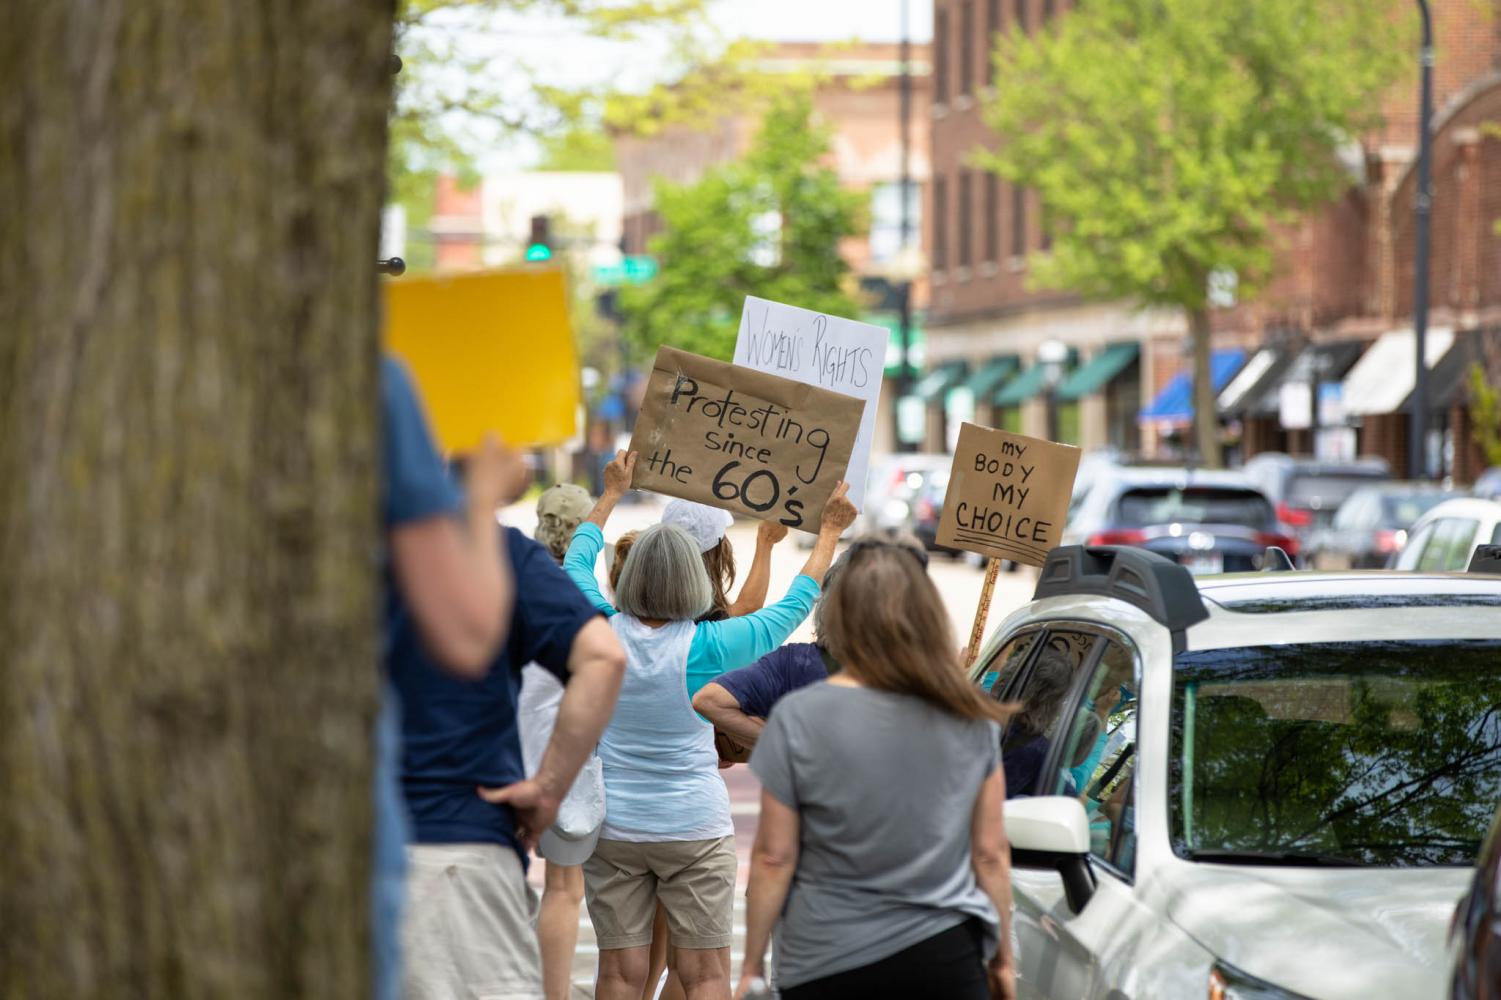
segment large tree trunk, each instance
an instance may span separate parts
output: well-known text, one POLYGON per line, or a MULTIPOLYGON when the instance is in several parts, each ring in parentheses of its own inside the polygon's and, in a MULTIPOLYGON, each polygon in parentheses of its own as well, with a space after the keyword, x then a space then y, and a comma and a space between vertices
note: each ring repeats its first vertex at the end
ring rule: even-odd
POLYGON ((1203 467, 1219 470, 1223 465, 1222 452, 1219 440, 1219 425, 1217 409, 1217 396, 1211 374, 1211 324, 1208 309, 1202 307, 1188 310, 1193 365, 1193 379, 1194 439, 1203 467))
POLYGON ((390 74, 391 0, 124 0, 7 0, 0 12, 0 789, 0 997, 275 998, 368 996, 367 900, 371 821, 371 729, 377 690, 376 251, 390 74))

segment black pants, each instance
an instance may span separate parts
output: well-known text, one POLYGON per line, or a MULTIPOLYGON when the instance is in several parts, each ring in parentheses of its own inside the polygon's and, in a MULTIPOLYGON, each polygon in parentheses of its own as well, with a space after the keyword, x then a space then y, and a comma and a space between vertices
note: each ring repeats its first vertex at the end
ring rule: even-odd
POLYGON ((866 1000, 922 998, 936 1000, 990 1000, 982 950, 983 930, 978 920, 971 920, 920 942, 894 955, 871 964, 782 990, 783 1000, 866 1000))

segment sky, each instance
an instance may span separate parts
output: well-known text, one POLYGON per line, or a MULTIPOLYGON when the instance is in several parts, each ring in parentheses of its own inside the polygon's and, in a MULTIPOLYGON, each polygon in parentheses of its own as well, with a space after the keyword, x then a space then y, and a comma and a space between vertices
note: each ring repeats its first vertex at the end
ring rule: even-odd
MULTIPOLYGON (((664 49, 654 52, 649 41, 625 45, 585 37, 564 19, 533 14, 497 16, 477 31, 472 24, 443 35, 456 51, 496 66, 498 90, 504 93, 507 75, 514 79, 517 63, 531 67, 531 76, 569 88, 609 82, 627 89, 643 89, 656 81, 666 61, 664 49)), ((711 0, 711 15, 715 31, 725 40, 740 37, 772 41, 845 41, 894 42, 900 39, 902 7, 906 6, 912 41, 925 42, 931 38, 932 0, 711 0)), ((479 140, 478 164, 482 171, 522 169, 535 158, 535 147, 527 142, 479 140)))

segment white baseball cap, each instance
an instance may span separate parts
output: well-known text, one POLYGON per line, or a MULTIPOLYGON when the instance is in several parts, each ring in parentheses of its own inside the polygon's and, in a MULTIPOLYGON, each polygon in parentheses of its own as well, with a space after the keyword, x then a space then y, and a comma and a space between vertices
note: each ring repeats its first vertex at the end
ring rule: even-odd
POLYGON ((674 525, 686 531, 698 545, 701 553, 710 551, 721 541, 734 520, 729 511, 678 498, 667 505, 662 516, 662 523, 674 525))

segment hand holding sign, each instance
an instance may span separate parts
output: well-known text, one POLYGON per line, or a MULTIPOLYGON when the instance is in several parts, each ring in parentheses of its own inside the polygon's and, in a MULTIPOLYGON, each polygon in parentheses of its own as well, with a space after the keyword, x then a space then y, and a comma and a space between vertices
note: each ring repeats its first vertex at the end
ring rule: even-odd
POLYGON ((635 452, 630 453, 620 450, 605 468, 603 475, 605 493, 619 498, 629 491, 639 456, 635 452))
POLYGON ((864 407, 860 400, 824 389, 665 347, 659 349, 630 448, 641 457, 633 479, 634 486, 715 506, 746 516, 812 532, 817 531, 817 520, 847 466, 864 407))

